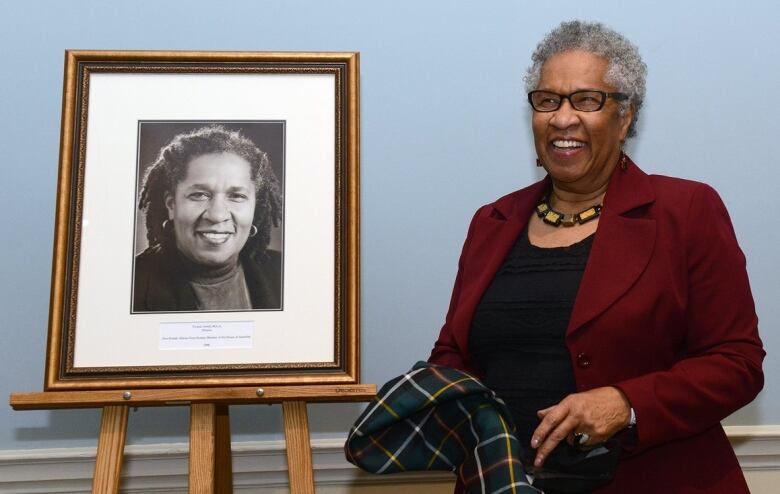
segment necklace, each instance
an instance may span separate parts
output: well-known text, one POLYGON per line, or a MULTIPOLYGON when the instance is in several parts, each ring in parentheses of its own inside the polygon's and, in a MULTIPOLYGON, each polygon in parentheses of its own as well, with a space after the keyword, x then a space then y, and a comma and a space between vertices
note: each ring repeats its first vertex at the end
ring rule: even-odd
POLYGON ((581 225, 596 218, 600 215, 602 208, 602 204, 597 204, 575 214, 565 214, 555 210, 549 205, 549 196, 545 196, 537 206, 535 210, 537 215, 545 223, 557 227, 561 226, 570 227, 579 224, 581 225))

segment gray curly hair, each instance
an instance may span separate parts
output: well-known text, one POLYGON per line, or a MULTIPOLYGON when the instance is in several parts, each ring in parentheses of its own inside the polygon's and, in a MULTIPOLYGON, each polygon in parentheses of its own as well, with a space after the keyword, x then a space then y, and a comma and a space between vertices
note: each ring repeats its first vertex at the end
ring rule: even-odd
POLYGON ((537 89, 540 81, 542 68, 546 61, 554 55, 566 51, 580 49, 600 56, 609 61, 605 81, 618 91, 629 95, 629 99, 620 103, 621 114, 625 114, 631 104, 634 108, 634 114, 628 130, 628 137, 636 136, 636 122, 645 97, 647 68, 640 55, 637 47, 624 36, 601 23, 574 20, 564 22, 547 34, 537 46, 532 56, 532 64, 528 69, 524 79, 527 91, 537 89))

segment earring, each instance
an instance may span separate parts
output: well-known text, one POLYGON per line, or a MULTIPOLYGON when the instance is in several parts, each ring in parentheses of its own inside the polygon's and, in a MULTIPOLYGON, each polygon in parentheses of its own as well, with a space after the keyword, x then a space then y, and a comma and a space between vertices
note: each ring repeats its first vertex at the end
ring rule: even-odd
POLYGON ((162 222, 162 229, 165 230, 170 225, 168 224, 172 224, 172 220, 168 219, 167 219, 162 222))
POLYGON ((621 151, 621 156, 619 164, 621 170, 625 171, 626 170, 628 166, 627 161, 627 157, 625 153, 621 151))
POLYGON ((252 225, 251 224, 249 237, 253 237, 257 235, 258 231, 258 228, 254 225, 252 225))
POLYGON ((538 167, 542 167, 543 165, 543 164, 539 158, 537 158, 536 161, 536 166, 538 167))

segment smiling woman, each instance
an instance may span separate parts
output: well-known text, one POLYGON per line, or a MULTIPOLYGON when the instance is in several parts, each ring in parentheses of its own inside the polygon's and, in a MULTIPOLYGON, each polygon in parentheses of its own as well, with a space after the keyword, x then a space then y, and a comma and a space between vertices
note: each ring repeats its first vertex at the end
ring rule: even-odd
POLYGON ((238 131, 218 125, 208 125, 176 136, 161 149, 157 158, 145 174, 138 205, 143 214, 148 246, 136 256, 133 293, 133 312, 160 312, 218 310, 281 309, 281 253, 269 247, 272 228, 280 226, 282 215, 282 200, 279 182, 270 165, 268 155, 238 131))
POLYGON ((526 77, 537 163, 548 173, 544 179, 484 206, 476 212, 463 249, 449 311, 429 361, 478 376, 505 401, 515 423, 525 469, 545 492, 651 493, 748 492, 740 468, 719 421, 754 398, 763 385, 762 362, 764 355, 742 253, 738 245, 725 207, 712 187, 688 180, 645 174, 624 152, 626 140, 636 134, 636 122, 644 100, 646 69, 636 46, 623 36, 599 23, 575 21, 561 23, 538 44, 526 77))

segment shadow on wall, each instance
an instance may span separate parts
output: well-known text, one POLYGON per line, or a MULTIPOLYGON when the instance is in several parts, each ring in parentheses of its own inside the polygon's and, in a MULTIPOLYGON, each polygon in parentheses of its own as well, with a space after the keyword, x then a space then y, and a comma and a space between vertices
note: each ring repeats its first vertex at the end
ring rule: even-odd
MULTIPOLYGON (((60 447, 73 445, 58 445, 52 440, 82 440, 84 446, 96 445, 100 427, 101 414, 99 409, 70 409, 66 410, 31 411, 18 411, 13 413, 44 414, 45 425, 38 427, 16 427, 15 440, 39 443, 41 448, 60 447)), ((186 442, 189 434, 189 408, 185 406, 149 407, 132 408, 128 421, 127 444, 166 442, 186 442)), ((232 440, 261 440, 269 437, 259 438, 250 436, 272 436, 279 439, 283 434, 283 424, 280 405, 235 405, 230 407, 232 440)), ((346 436, 353 422, 361 412, 364 404, 309 404, 310 429, 314 434, 324 436, 346 436)))
POLYGON ((51 438, 69 440, 80 439, 85 441, 96 440, 99 431, 100 421, 100 411, 95 409, 74 409, 68 410, 26 411, 15 411, 14 414, 43 414, 47 425, 36 427, 14 427, 15 440, 21 441, 40 442, 42 447, 58 447, 51 438))

